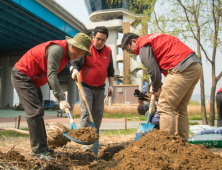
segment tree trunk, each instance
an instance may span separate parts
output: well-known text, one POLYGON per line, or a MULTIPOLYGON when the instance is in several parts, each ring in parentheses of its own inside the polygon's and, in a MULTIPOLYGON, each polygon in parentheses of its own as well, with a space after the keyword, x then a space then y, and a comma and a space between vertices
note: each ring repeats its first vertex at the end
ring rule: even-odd
POLYGON ((203 72, 200 79, 200 83, 201 95, 201 108, 202 120, 202 124, 206 125, 207 124, 208 124, 207 120, 206 111, 205 102, 205 98, 204 83, 204 79, 203 72))
POLYGON ((209 124, 210 126, 214 126, 215 116, 215 94, 216 86, 217 82, 215 80, 215 78, 212 84, 211 90, 210 101, 210 109, 209 124))

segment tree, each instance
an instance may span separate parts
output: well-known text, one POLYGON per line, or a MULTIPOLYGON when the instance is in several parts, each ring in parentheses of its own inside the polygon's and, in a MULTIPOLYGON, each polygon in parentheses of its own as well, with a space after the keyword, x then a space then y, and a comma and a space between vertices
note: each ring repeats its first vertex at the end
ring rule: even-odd
MULTIPOLYGON (((199 58, 202 62, 202 55, 204 55, 211 65, 212 77, 212 81, 210 103, 210 110, 209 125, 214 125, 215 115, 215 94, 216 86, 218 81, 222 75, 222 70, 216 77, 215 69, 215 65, 216 53, 221 52, 221 43, 220 39, 221 33, 221 28, 220 24, 221 20, 221 0, 167 0, 169 1, 161 0, 139 0, 141 1, 134 2, 130 9, 132 13, 136 14, 142 7, 144 16, 138 20, 137 19, 137 24, 140 24, 144 22, 148 22, 151 33, 154 32, 160 32, 168 34, 175 36, 184 41, 191 42, 196 42, 196 51, 199 58), (212 49, 212 53, 209 52, 208 48, 212 49), (134 6, 141 7, 136 9, 134 6)), ((202 74, 200 81, 201 95, 201 108, 203 124, 207 124, 206 112, 205 105, 204 82, 204 78, 202 74)))

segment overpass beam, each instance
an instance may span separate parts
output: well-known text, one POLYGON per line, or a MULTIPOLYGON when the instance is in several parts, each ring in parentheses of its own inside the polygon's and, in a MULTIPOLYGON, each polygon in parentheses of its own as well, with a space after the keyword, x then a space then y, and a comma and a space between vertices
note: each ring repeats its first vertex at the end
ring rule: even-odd
POLYGON ((11 71, 13 67, 14 66, 9 66, 9 57, 2 57, 1 60, 0 64, 1 70, 1 85, 0 102, 0 108, 4 108, 9 103, 10 106, 13 106, 13 100, 14 88, 11 81, 11 71))
POLYGON ((67 88, 68 94, 68 98, 67 98, 69 103, 72 109, 73 107, 74 109, 74 104, 77 103, 75 102, 79 100, 78 90, 77 86, 75 82, 71 77, 72 76, 69 76, 68 81, 68 90, 67 88))

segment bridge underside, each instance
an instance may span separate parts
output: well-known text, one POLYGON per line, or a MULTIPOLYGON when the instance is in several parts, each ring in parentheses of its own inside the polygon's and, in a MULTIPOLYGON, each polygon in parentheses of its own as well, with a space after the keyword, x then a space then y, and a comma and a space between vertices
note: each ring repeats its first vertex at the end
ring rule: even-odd
MULTIPOLYGON (((40 4, 35 0, 0 0, 0 108, 4 108, 8 103, 12 106, 13 102, 14 89, 11 80, 11 70, 16 62, 20 59, 22 55, 26 53, 28 50, 37 45, 50 40, 60 40, 65 39, 65 35, 69 36, 73 36, 80 31, 73 27, 65 21, 50 11, 40 4)), ((68 101, 73 105, 78 98, 78 93, 77 88, 75 84, 71 79, 68 68, 67 66, 58 77, 60 81, 67 82, 68 96, 68 101)), ((44 99, 49 99, 49 89, 48 84, 42 88, 43 94, 44 99)), ((51 3, 52 6, 54 2, 49 0, 42 3, 51 3)), ((65 10, 61 11, 61 13, 65 10)), ((81 26, 81 22, 79 25, 81 26)))

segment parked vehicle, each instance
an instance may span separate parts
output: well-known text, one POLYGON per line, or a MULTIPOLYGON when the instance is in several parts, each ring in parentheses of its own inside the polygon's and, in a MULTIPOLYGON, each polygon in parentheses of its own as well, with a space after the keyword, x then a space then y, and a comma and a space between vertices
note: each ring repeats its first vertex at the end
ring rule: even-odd
POLYGON ((59 103, 52 100, 44 100, 43 104, 44 108, 44 109, 51 110, 58 110, 59 108, 59 103))

